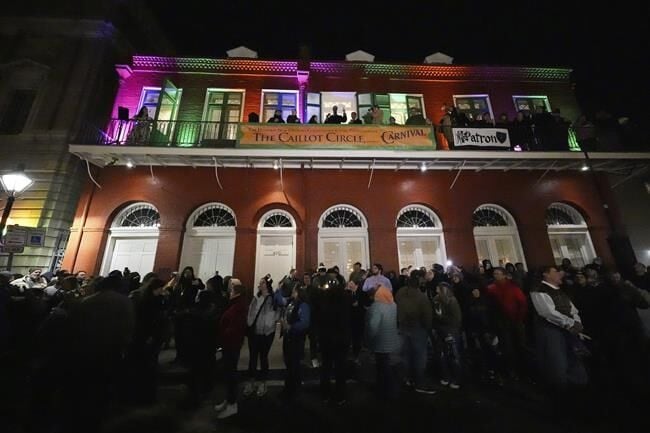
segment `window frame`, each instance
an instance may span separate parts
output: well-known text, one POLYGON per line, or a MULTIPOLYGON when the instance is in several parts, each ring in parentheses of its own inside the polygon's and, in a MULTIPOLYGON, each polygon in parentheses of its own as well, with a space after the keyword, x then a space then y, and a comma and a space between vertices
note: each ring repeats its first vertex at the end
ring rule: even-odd
MULTIPOLYGON (((265 123, 269 121, 264 117, 266 105, 265 102, 265 93, 291 94, 296 94, 296 104, 295 108, 296 114, 303 124, 307 122, 302 118, 301 111, 300 91, 298 90, 267 89, 261 89, 260 112, 260 122, 265 123)), ((282 110, 283 105, 280 105, 280 110, 282 110)))
POLYGON ((457 99, 461 98, 485 98, 490 116, 493 122, 496 121, 494 116, 493 109, 491 103, 490 94, 456 94, 452 95, 454 108, 457 108, 457 99))
MULTIPOLYGON (((547 95, 512 95, 512 99, 514 107, 516 112, 519 112, 520 110, 517 104, 517 100, 518 98, 535 99, 544 99, 547 112, 551 113, 551 107, 549 99, 547 95)), ((534 114, 534 111, 531 111, 531 114, 534 114)))

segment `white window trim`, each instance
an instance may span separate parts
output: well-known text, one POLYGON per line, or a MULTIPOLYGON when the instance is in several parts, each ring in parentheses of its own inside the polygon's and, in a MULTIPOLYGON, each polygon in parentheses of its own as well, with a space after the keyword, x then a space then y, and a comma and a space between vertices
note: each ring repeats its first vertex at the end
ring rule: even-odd
POLYGON ((300 90, 293 90, 271 89, 261 89, 260 112, 260 122, 267 122, 263 120, 264 116, 264 99, 265 93, 291 93, 296 95, 296 114, 301 121, 301 123, 306 123, 305 119, 302 119, 300 114, 302 110, 301 111, 300 98, 300 90))
POLYGON ((490 95, 488 94, 463 94, 461 95, 453 95, 454 107, 458 106, 457 105, 456 100, 457 102, 457 98, 486 98, 489 113, 492 120, 492 121, 496 121, 493 111, 491 103, 490 95))
MULTIPOLYGON (((134 113, 134 116, 137 115, 143 106, 146 92, 152 90, 156 90, 160 92, 162 92, 162 88, 161 87, 149 86, 143 86, 142 88, 140 97, 136 113, 134 113)), ((160 99, 160 95, 159 93, 159 97, 160 99)))
POLYGON ((191 213, 186 223, 186 230, 192 230, 192 229, 200 231, 211 230, 223 230, 234 231, 237 225, 237 218, 235 213, 233 209, 223 203, 219 202, 210 202, 204 204, 200 206, 191 213), (197 217, 207 209, 214 206, 218 206, 222 207, 228 211, 232 215, 235 222, 235 226, 207 227, 194 227, 194 223, 197 217))
POLYGON ((512 98, 513 104, 517 113, 519 110, 516 101, 517 98, 529 98, 544 99, 545 101, 546 108, 549 113, 551 112, 551 108, 548 96, 544 95, 513 95, 512 98))
POLYGON ((239 121, 243 122, 244 117, 244 113, 246 93, 246 89, 240 88, 207 88, 205 94, 203 111, 202 116, 202 122, 206 122, 207 111, 209 99, 210 92, 238 92, 242 93, 242 97, 240 113, 240 117, 239 121))
MULTIPOLYGON (((518 231, 518 227, 514 218, 511 213, 501 206, 491 203, 483 203, 475 209, 473 213, 482 208, 494 208, 503 214, 506 218, 507 226, 482 227, 473 227, 473 233, 475 244, 478 239, 477 238, 489 239, 495 237, 513 236, 515 251, 519 256, 525 268, 527 269, 527 264, 521 239, 518 231)), ((493 267, 498 264, 493 263, 493 267)), ((479 256, 479 261, 482 260, 479 256)))
MULTIPOLYGON (((426 120, 426 110, 424 98, 424 94, 411 93, 391 92, 393 93, 388 93, 389 95, 389 102, 390 100, 390 95, 394 94, 397 95, 403 95, 413 97, 418 97, 421 99, 422 107, 422 115, 426 120)), ((407 105, 407 119, 408 117, 408 111, 409 113, 408 103, 407 105)))
POLYGON ((438 238, 440 251, 443 264, 447 262, 447 256, 446 247, 442 223, 436 212, 425 206, 417 204, 412 204, 403 207, 398 213, 395 222, 396 226, 400 216, 408 210, 413 209, 419 210, 431 216, 435 226, 433 227, 396 227, 396 238, 398 255, 398 262, 401 263, 400 240, 402 238, 416 237, 419 238, 438 238))
POLYGON ((361 238, 367 264, 371 263, 371 259, 369 246, 368 223, 364 213, 354 206, 343 203, 331 206, 324 211, 321 215, 318 222, 318 263, 323 262, 324 254, 324 240, 335 238, 339 239, 352 238, 361 238), (348 208, 354 211, 360 218, 362 226, 358 227, 338 228, 340 227, 324 228, 323 225, 324 220, 330 211, 337 208, 348 208))
POLYGON ((256 240, 255 269, 255 276, 259 275, 260 271, 260 260, 259 253, 261 250, 261 237, 281 237, 292 236, 291 262, 291 266, 294 270, 296 266, 297 233, 296 235, 297 227, 296 222, 293 216, 288 212, 282 209, 272 209, 265 213, 260 219, 258 223, 256 240), (280 213, 286 216, 292 222, 292 227, 262 227, 269 215, 280 213))

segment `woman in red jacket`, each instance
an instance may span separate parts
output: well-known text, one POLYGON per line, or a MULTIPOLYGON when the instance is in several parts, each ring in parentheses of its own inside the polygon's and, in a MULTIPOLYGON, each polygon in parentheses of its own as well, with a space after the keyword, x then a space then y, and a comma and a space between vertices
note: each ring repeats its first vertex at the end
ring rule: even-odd
POLYGON ((221 345, 223 349, 223 359, 227 391, 225 400, 214 408, 218 413, 217 418, 222 419, 237 414, 238 410, 237 403, 237 366, 239 361, 240 353, 246 333, 247 323, 248 303, 243 295, 247 289, 242 285, 234 285, 230 291, 230 302, 228 307, 222 316, 219 325, 219 334, 221 345))

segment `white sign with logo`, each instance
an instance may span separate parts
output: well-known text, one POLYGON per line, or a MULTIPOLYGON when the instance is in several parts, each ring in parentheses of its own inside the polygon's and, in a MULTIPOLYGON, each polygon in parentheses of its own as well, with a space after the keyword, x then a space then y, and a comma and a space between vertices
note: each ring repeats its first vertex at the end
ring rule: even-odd
POLYGON ((7 231, 3 242, 4 246, 23 247, 26 243, 28 231, 27 227, 22 227, 11 225, 7 227, 7 231))
POLYGON ((507 129, 494 128, 452 128, 454 141, 454 147, 470 146, 487 147, 495 147, 510 148, 511 146, 507 129))

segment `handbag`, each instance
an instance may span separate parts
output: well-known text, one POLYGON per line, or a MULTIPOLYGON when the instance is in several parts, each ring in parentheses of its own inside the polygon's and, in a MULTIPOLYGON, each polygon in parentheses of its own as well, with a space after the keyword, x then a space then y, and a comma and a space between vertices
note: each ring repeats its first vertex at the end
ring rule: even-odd
POLYGON ((249 326, 248 325, 247 334, 249 336, 254 334, 256 323, 265 305, 267 300, 270 296, 266 296, 256 315, 253 323, 249 326))

